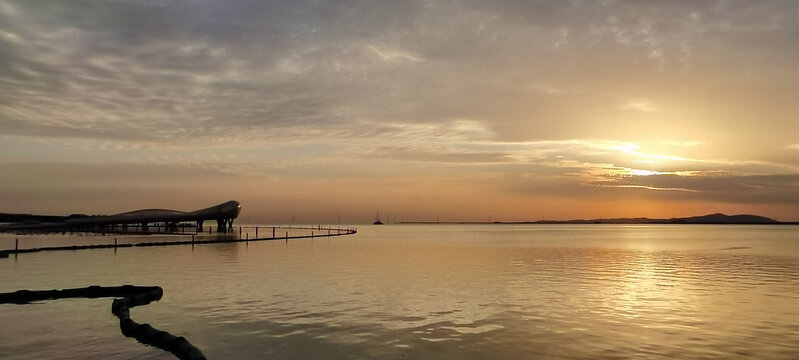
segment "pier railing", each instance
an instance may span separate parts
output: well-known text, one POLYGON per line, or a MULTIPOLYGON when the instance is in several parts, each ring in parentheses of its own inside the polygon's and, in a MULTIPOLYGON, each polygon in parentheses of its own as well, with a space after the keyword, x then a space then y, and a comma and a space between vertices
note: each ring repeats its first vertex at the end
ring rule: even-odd
POLYGON ((273 226, 259 225, 245 225, 226 233, 214 233, 210 234, 200 233, 181 233, 177 232, 157 233, 157 235, 166 235, 169 240, 161 241, 157 239, 147 239, 152 235, 132 234, 135 236, 122 236, 114 237, 113 243, 106 241, 111 236, 105 235, 98 235, 94 237, 104 239, 100 243, 54 246, 28 247, 17 238, 12 249, 0 250, 0 258, 23 253, 29 253, 47 251, 70 251, 96 249, 114 249, 136 247, 142 247, 210 244, 282 240, 286 241, 294 239, 308 239, 349 235, 357 233, 357 229, 353 227, 299 226, 277 225, 273 226))

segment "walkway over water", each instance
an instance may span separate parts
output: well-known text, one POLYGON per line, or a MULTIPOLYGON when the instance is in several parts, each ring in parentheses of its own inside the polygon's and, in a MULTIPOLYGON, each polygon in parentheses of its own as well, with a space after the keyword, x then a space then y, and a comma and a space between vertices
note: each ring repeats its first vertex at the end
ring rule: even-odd
POLYGON ((59 222, 41 222, 37 221, 14 223, 2 228, 4 230, 53 230, 76 231, 121 232, 127 232, 131 229, 146 233, 150 232, 150 225, 156 226, 160 230, 161 226, 168 231, 176 231, 181 222, 196 222, 196 231, 201 232, 203 228, 203 222, 207 220, 217 220, 217 232, 225 232, 233 230, 233 220, 238 217, 242 207, 238 201, 232 200, 215 206, 189 212, 164 209, 146 209, 111 215, 97 216, 71 217, 59 222))

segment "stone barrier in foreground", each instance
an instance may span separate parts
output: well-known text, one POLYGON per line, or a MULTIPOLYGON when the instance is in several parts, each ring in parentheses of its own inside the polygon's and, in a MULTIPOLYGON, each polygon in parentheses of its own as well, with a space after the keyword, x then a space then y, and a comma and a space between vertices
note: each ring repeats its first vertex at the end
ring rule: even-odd
POLYGON ((151 303, 160 300, 164 294, 162 288, 157 286, 144 286, 122 285, 124 286, 111 287, 91 286, 83 288, 77 288, 58 290, 44 290, 38 291, 24 290, 8 293, 0 293, 0 303, 24 304, 36 301, 53 300, 67 298, 89 298, 114 297, 111 309, 113 314, 118 317, 122 334, 128 337, 132 337, 144 344, 150 345, 172 353, 181 360, 205 360, 206 358, 201 351, 184 338, 157 329, 148 324, 138 324, 130 318, 130 308, 151 303))

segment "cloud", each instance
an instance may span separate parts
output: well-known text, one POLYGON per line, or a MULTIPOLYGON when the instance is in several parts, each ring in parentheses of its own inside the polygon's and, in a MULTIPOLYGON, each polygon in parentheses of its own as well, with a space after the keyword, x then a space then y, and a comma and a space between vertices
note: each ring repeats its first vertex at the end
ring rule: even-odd
POLYGON ((388 147, 379 149, 376 155, 384 159, 406 162, 458 163, 471 164, 478 164, 502 162, 508 162, 512 161, 506 154, 500 153, 492 153, 480 152, 476 153, 462 152, 419 152, 409 151, 402 148, 388 147))
POLYGON ((369 49, 377 55, 384 61, 399 60, 406 60, 416 62, 420 62, 425 60, 418 57, 400 50, 384 48, 380 48, 375 46, 368 46, 369 49))
POLYGON ((621 109, 638 111, 645 112, 654 112, 660 110, 655 106, 648 100, 632 100, 620 106, 621 109))
POLYGON ((680 141, 674 140, 667 140, 663 141, 660 141, 661 144, 674 146, 687 147, 694 147, 702 145, 704 143, 703 141, 687 140, 680 141))
POLYGON ((649 176, 634 176, 618 178, 611 181, 603 181, 594 183, 594 185, 605 187, 636 187, 657 190, 673 190, 691 193, 690 198, 695 200, 702 199, 727 202, 779 204, 795 204, 799 199, 799 174, 769 175, 723 174, 696 174, 692 176, 683 176, 672 174, 661 174, 649 176))
POLYGON ((525 180, 556 193, 587 194, 660 188, 739 199, 749 196, 778 200, 779 187, 793 191, 791 183, 778 177, 796 173, 799 164, 793 155, 798 133, 795 104, 799 75, 790 55, 797 52, 795 3, 782 1, 740 2, 533 1, 375 2, 138 0, 50 2, 2 0, 0 8, 0 161, 97 164, 212 164, 226 174, 265 174, 279 168, 292 177, 342 176, 332 163, 344 164, 364 176, 392 174, 403 166, 409 174, 480 174, 491 180, 508 178, 520 189, 530 189, 525 180), (627 177, 596 179, 598 173, 627 171, 627 177), (746 196, 713 189, 739 188, 746 196), (702 176, 679 176, 695 171, 702 176))
MULTIPOLYGON (((744 31, 758 39, 787 31, 787 19, 768 15, 778 4, 716 9, 712 3, 671 3, 667 5, 577 2, 566 6, 562 4, 499 2, 490 5, 476 2, 431 5, 423 2, 392 4, 359 3, 345 7, 333 3, 232 1, 223 5, 212 2, 114 1, 81 6, 58 3, 5 2, 3 16, 4 49, 1 80, 11 84, 0 111, 4 133, 35 136, 112 137, 169 141, 199 136, 213 139, 221 129, 260 131, 290 127, 323 128, 363 120, 436 122, 465 117, 485 119, 500 138, 516 140, 583 136, 606 132, 590 122, 600 116, 603 123, 628 108, 652 113, 661 93, 633 94, 639 73, 642 81, 657 80, 646 64, 653 49, 686 63, 688 46, 694 62, 706 43, 713 43, 719 54, 703 53, 710 60, 722 57, 739 41, 727 35, 744 31), (602 104, 620 100, 606 91, 612 82, 619 93, 652 100, 630 102, 620 110, 602 104), (423 66, 386 68, 382 61, 418 63, 424 58, 423 66), (541 98, 531 97, 528 89, 548 84, 541 98), (567 41, 557 52, 551 45, 567 41)), ((769 41, 760 47, 794 46, 789 42, 769 41)), ((627 120, 614 120, 622 127, 627 120)))

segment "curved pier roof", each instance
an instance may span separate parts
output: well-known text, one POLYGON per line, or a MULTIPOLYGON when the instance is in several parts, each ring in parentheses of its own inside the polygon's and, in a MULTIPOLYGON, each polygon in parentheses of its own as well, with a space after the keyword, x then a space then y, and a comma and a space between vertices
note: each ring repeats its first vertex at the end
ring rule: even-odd
POLYGON ((21 230, 73 228, 77 227, 134 224, 161 223, 197 222, 198 226, 205 220, 216 220, 221 223, 227 222, 228 226, 232 226, 232 220, 238 217, 242 207, 238 201, 232 200, 218 205, 189 212, 165 209, 143 209, 112 215, 108 215, 65 218, 61 220, 42 221, 28 220, 12 223, 0 224, 0 231, 9 230, 21 230))
POLYGON ((162 209, 146 209, 133 211, 114 215, 69 219, 63 223, 69 226, 73 225, 116 224, 126 224, 156 222, 171 222, 225 219, 232 219, 237 217, 241 210, 241 206, 238 201, 233 200, 211 207, 189 212, 183 212, 174 210, 162 209))

